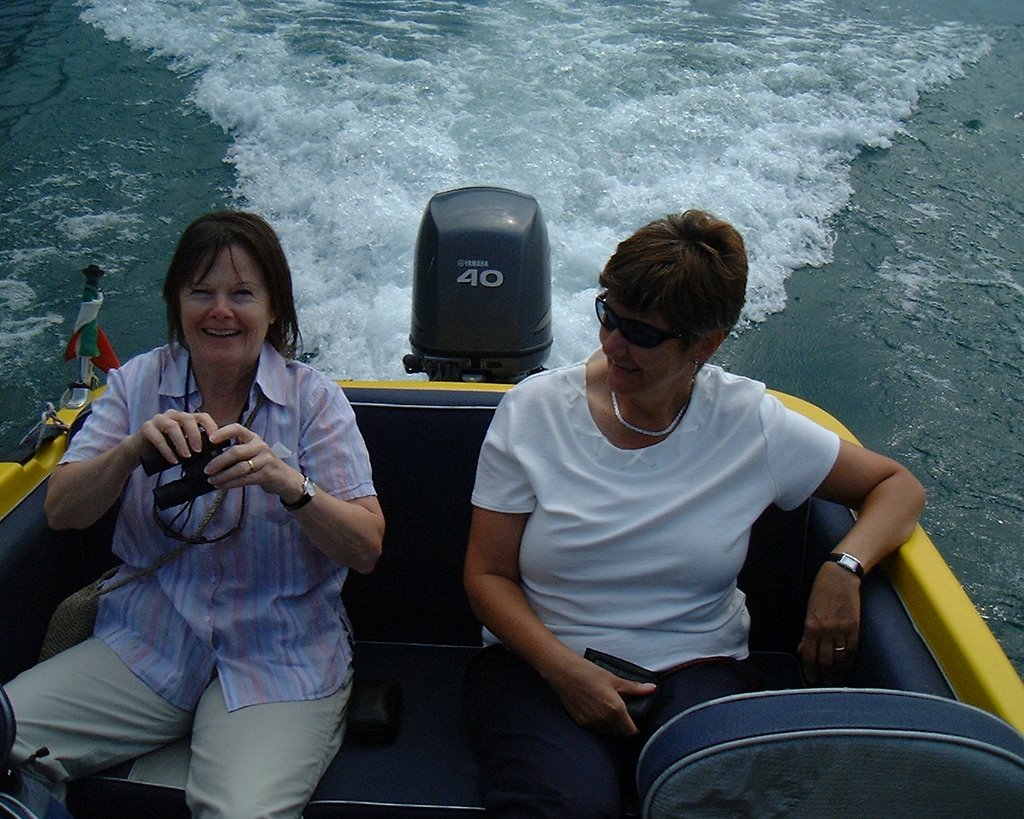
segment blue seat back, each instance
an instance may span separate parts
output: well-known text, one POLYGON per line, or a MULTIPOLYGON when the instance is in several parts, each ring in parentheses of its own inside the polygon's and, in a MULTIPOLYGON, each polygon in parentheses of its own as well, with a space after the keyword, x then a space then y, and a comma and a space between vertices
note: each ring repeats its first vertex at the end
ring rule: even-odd
POLYGON ((987 712, 948 699, 921 694, 867 689, 807 689, 727 697, 697 706, 664 726, 646 745, 636 771, 644 819, 666 819, 679 816, 733 816, 842 817, 890 816, 907 817, 1024 817, 1024 739, 1015 729, 987 712))

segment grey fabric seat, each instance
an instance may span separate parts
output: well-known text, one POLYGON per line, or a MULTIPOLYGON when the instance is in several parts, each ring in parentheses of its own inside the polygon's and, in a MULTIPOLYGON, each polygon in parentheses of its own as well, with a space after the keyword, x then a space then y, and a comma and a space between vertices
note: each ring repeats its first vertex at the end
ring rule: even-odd
POLYGON ((952 700, 922 694, 872 689, 806 689, 726 697, 691 709, 663 727, 646 745, 638 765, 637 778, 644 819, 735 816, 756 817, 1004 817, 1008 819, 1024 816, 1024 736, 991 714, 952 700))

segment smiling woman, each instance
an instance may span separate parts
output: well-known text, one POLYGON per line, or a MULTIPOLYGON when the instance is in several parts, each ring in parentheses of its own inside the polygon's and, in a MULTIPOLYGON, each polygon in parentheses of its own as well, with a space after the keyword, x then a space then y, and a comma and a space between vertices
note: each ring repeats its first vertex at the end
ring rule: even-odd
POLYGON ((124 563, 100 603, 93 637, 26 671, 6 686, 20 727, 14 758, 24 760, 45 745, 52 755, 29 766, 56 786, 134 753, 146 752, 190 733, 195 725, 186 797, 194 816, 298 815, 340 743, 351 683, 351 645, 347 616, 338 603, 348 568, 369 572, 380 554, 384 524, 370 475, 368 456, 350 404, 335 381, 291 357, 298 335, 289 268, 273 228, 255 214, 231 212, 203 215, 184 231, 165 280, 170 344, 131 359, 109 375, 107 388, 50 478, 44 509, 53 528, 86 528, 121 499, 112 549, 124 563), (156 496, 164 469, 138 470, 143 456, 172 465, 210 453, 211 458, 169 503, 156 496), (194 546, 217 541, 215 553, 194 546))
POLYGON ((265 332, 266 338, 283 356, 293 357, 300 338, 294 300, 290 268, 276 233, 260 217, 245 212, 224 212, 201 217, 191 224, 181 237, 169 267, 163 290, 171 339, 186 341, 180 299, 185 289, 200 291, 211 286, 206 280, 219 265, 236 277, 236 295, 244 299, 245 284, 257 284, 269 298, 269 320, 265 332))
POLYGON ((192 370, 204 398, 203 410, 210 414, 222 425, 238 417, 237 404, 245 402, 269 327, 274 323, 270 295, 250 254, 242 247, 227 247, 219 251, 208 271, 180 289, 180 318, 184 344, 189 350, 192 370))
POLYGON ((688 407, 701 366, 715 353, 739 318, 745 300, 748 266, 744 239, 732 225, 704 211, 693 209, 648 224, 619 245, 598 279, 605 291, 596 300, 603 356, 592 359, 587 373, 594 383, 606 382, 607 390, 595 390, 589 398, 601 431, 614 443, 625 448, 644 446, 674 430, 688 407))

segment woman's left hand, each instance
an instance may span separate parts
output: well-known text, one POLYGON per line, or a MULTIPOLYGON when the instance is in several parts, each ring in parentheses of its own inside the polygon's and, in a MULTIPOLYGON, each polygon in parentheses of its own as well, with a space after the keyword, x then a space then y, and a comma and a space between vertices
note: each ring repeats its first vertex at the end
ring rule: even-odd
MULTIPOLYGON (((866 573, 898 548, 912 533, 924 505, 924 488, 905 467, 886 457, 842 439, 835 464, 814 494, 818 497, 850 507, 858 512, 854 525, 836 547, 838 551, 854 555, 866 573)), ((858 648, 861 613, 861 578, 836 562, 825 562, 819 570, 812 587, 805 620, 803 638, 798 648, 807 680, 813 684, 833 684, 844 681, 852 669, 858 648)))
POLYGON ((831 561, 822 566, 813 584, 806 615, 803 637, 798 648, 807 681, 816 685, 841 683, 851 671, 858 649, 861 609, 860 592, 861 580, 855 574, 831 561))
POLYGON ((237 442, 209 462, 205 470, 210 483, 218 489, 231 489, 251 485, 258 486, 270 494, 278 495, 300 491, 304 478, 299 471, 285 463, 261 437, 241 424, 235 423, 220 428, 209 435, 212 444, 220 445, 233 439, 237 442))

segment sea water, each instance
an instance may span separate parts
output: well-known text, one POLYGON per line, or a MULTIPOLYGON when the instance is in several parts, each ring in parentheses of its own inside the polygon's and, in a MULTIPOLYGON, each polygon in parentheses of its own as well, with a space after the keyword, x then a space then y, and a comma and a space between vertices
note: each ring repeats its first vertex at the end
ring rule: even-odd
POLYGON ((554 344, 548 365, 577 361, 597 345, 592 303, 598 270, 619 240, 653 217, 687 207, 706 207, 735 223, 746 237, 751 263, 748 302, 740 327, 717 357, 729 368, 806 397, 840 417, 864 442, 909 464, 931 491, 926 526, 1017 665, 1024 669, 1024 598, 1018 556, 1024 508, 1020 482, 1024 285, 1020 186, 1024 164, 1024 4, 987 1, 791 2, 532 0, 486 2, 285 0, 9 0, 0 11, 0 438, 11 444, 74 374, 60 359, 83 282, 78 270, 94 262, 106 269, 103 323, 122 359, 160 343, 167 337, 159 286, 175 240, 190 219, 211 208, 244 207, 262 212, 279 230, 292 264, 306 358, 338 378, 405 378, 414 242, 423 210, 433 192, 466 185, 498 185, 532 194, 542 207, 551 238, 554 344))

